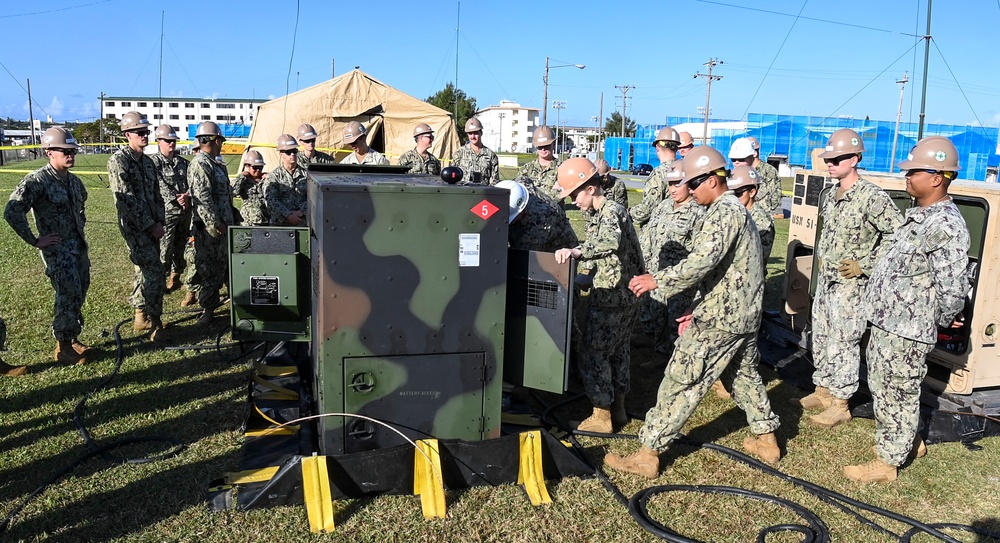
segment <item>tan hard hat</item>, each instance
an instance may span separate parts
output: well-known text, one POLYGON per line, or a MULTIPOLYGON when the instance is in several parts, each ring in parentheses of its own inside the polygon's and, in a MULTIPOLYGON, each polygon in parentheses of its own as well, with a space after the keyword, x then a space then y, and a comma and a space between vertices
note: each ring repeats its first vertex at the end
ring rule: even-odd
POLYGON ((468 119, 465 125, 464 129, 466 133, 473 132, 480 132, 483 130, 483 126, 477 117, 473 117, 468 119))
POLYGON ((598 174, 596 165, 588 159, 581 157, 571 158, 560 164, 557 170, 557 182, 561 189, 560 198, 566 198, 579 187, 598 174))
POLYGON ((66 148, 78 149, 80 147, 71 133, 67 129, 60 127, 51 127, 44 132, 41 138, 41 148, 46 149, 55 148, 59 149, 66 148))
POLYGON ((308 124, 302 124, 298 127, 296 132, 299 140, 306 140, 315 139, 319 136, 316 131, 312 125, 308 124))
POLYGON ((683 158, 674 161, 670 164, 670 168, 666 174, 665 178, 668 184, 672 181, 680 181, 683 177, 683 163, 684 165, 683 158))
POLYGON ((654 143, 660 141, 672 142, 677 144, 681 141, 679 133, 672 127, 664 127, 659 130, 654 140, 654 143))
POLYGON ((243 164, 246 165, 248 164, 254 166, 264 166, 265 164, 262 155, 258 151, 254 150, 247 150, 243 157, 243 164))
POLYGON ((907 159, 897 164, 901 170, 922 169, 956 172, 961 169, 957 150, 953 143, 947 138, 942 136, 928 136, 917 142, 908 155, 907 159))
POLYGON ((148 128, 151 124, 145 115, 135 111, 130 111, 123 115, 120 121, 120 125, 122 130, 127 132, 128 131, 136 130, 148 128))
POLYGON ((694 146, 694 142, 692 137, 689 132, 683 131, 685 132, 679 132, 679 147, 683 147, 694 146))
POLYGON ((157 140, 171 141, 175 141, 179 140, 174 127, 168 124, 162 124, 156 128, 155 132, 155 136, 157 140))
POLYGON ((847 155, 861 155, 865 150, 863 139, 858 133, 851 129, 843 128, 834 132, 829 139, 824 152, 819 155, 820 159, 834 158, 847 155))
POLYGON ((739 165, 733 167, 727 182, 727 186, 729 190, 733 190, 748 186, 759 186, 759 174, 754 168, 748 165, 739 165))
POLYGON ((727 165, 727 161, 719 151, 709 146, 700 146, 691 150, 684 159, 683 164, 683 176, 681 180, 682 185, 693 179, 708 174, 715 173, 724 179, 726 177, 725 172, 727 165))
POLYGON ((599 174, 603 176, 608 174, 611 170, 610 164, 604 159, 599 159, 594 162, 594 164, 597 168, 599 174))
POLYGON ((760 149, 760 145, 758 140, 757 138, 752 136, 748 136, 746 139, 750 140, 753 150, 757 151, 760 149))
POLYGON ((205 136, 215 136, 224 138, 219 127, 215 122, 210 121, 206 121, 199 124, 196 131, 196 137, 205 136))
POLYGON ((532 135, 532 144, 536 149, 550 145, 555 142, 555 135, 553 130, 549 127, 544 125, 537 128, 532 135))
POLYGON ((367 132, 366 128, 358 121, 351 121, 345 126, 343 134, 344 143, 350 144, 363 137, 366 136, 367 132))
POLYGON ((414 129, 413 135, 415 139, 420 136, 425 134, 429 134, 433 135, 433 129, 426 123, 419 123, 414 129))
POLYGON ((288 134, 281 134, 277 139, 276 145, 276 149, 279 151, 294 149, 298 149, 298 143, 292 135, 288 134))

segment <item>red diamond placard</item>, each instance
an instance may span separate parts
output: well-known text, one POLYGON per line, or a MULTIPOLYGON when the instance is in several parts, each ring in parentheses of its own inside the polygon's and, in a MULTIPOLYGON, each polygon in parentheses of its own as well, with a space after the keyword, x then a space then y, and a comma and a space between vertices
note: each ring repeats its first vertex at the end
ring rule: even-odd
POLYGON ((480 218, 484 220, 488 219, 500 209, 485 199, 470 209, 471 212, 480 218))

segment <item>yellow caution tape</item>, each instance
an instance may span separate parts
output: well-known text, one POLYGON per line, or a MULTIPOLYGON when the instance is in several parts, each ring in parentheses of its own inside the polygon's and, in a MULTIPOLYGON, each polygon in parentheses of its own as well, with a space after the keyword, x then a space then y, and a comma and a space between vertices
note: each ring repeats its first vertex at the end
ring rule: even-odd
POLYGON ((296 366, 272 366, 265 364, 262 361, 258 360, 254 362, 254 369, 256 373, 262 376, 272 377, 287 376, 294 375, 298 373, 296 366))
POLYGON ((224 482, 228 485, 233 485, 254 483, 268 481, 279 471, 278 465, 269 467, 251 470, 231 472, 224 474, 224 482))
POLYGON ((544 478, 542 458, 542 437, 538 430, 519 434, 520 452, 519 472, 517 484, 522 484, 533 506, 538 506, 542 504, 551 503, 551 498, 547 491, 544 478))
POLYGON ((253 380, 258 384, 268 389, 273 392, 264 392, 253 396, 258 399, 294 400, 299 400, 299 395, 295 391, 268 381, 258 375, 254 375, 253 380))
POLYGON ((416 441, 417 448, 414 455, 414 494, 420 496, 423 514, 425 519, 446 517, 446 507, 438 439, 426 439, 416 441))
POLYGON ((323 456, 311 456, 303 458, 301 462, 304 498, 305 504, 310 525, 310 532, 315 533, 331 532, 335 530, 330 481, 327 466, 327 458, 323 456))

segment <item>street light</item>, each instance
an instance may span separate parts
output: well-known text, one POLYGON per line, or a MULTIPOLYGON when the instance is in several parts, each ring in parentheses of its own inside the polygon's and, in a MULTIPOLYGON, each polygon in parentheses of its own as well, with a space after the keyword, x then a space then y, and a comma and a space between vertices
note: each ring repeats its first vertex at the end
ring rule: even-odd
POLYGON ((556 152, 558 157, 559 151, 559 147, 558 142, 561 137, 560 120, 559 122, 561 110, 566 107, 566 101, 554 100, 553 101, 551 106, 557 110, 557 130, 560 130, 559 136, 560 136, 557 140, 557 147, 556 152))
POLYGON ((505 112, 499 112, 499 123, 500 127, 499 134, 499 142, 497 148, 497 150, 502 152, 502 123, 505 116, 505 112))
POLYGON ((549 61, 550 59, 547 55, 546 59, 545 72, 543 79, 544 86, 543 99, 543 113, 542 126, 547 125, 547 114, 548 102, 547 98, 548 84, 548 77, 550 68, 573 67, 580 69, 583 69, 587 66, 583 64, 563 64, 550 66, 549 61))

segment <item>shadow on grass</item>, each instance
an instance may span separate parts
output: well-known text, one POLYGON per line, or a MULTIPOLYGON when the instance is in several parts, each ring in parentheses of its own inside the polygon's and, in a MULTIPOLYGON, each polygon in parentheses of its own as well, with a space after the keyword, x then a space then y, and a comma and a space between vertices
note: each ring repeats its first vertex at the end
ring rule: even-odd
MULTIPOLYGON (((214 351, 198 352, 184 358, 159 362, 137 371, 130 370, 128 357, 143 354, 149 344, 132 337, 127 342, 122 372, 108 385, 114 389, 142 388, 144 392, 100 400, 101 394, 90 400, 84 422, 100 445, 140 436, 165 436, 190 444, 239 426, 243 419, 246 375, 239 373, 219 374, 230 361, 214 351), (164 419, 162 414, 186 404, 202 404, 195 412, 164 419), (127 424, 129 429, 114 436, 102 435, 101 428, 127 424), (161 421, 151 425, 142 422, 151 419, 161 421)), ((20 524, 16 521, 10 534, 30 539, 29 534, 61 532, 68 526, 75 535, 66 540, 103 540, 129 533, 142 515, 121 515, 112 510, 116 503, 133 511, 156 512, 155 518, 140 521, 145 526, 177 513, 181 508, 204 499, 208 481, 237 465, 237 453, 228 453, 223 456, 174 469, 128 485, 125 489, 86 498, 81 502, 20 524), (205 484, 191 489, 177 488, 200 480, 205 484)), ((86 454, 90 450, 75 436, 62 438, 78 444, 26 464, 0 469, 0 488, 8 506, 17 504, 42 483, 86 454)), ((1 427, 4 435, 29 431, 25 436, 3 440, 1 453, 9 458, 12 452, 76 430, 72 424, 53 424, 62 419, 69 421, 71 412, 32 419, 1 427)), ((18 401, 18 410, 36 408, 47 400, 63 401, 67 398, 81 398, 107 376, 107 372, 99 376, 50 387, 32 395, 28 404, 18 401)), ((149 456, 163 453, 171 445, 126 446, 126 451, 113 451, 103 458, 91 458, 72 473, 73 483, 115 466, 116 455, 149 456)), ((214 336, 226 326, 221 320, 207 331, 190 330, 177 339, 205 339, 206 332, 214 336)), ((180 453, 180 462, 190 453, 180 453)))

